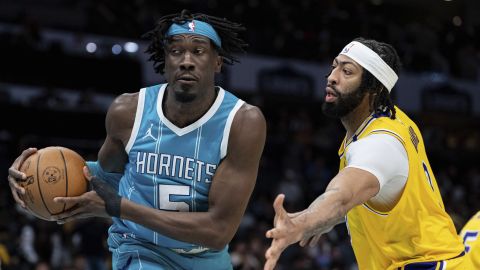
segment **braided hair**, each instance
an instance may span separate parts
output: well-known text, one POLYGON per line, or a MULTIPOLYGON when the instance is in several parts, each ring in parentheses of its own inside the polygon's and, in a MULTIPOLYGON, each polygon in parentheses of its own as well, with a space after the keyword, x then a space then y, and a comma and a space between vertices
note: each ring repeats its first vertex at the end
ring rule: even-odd
MULTIPOLYGON (((389 115, 391 119, 395 119, 396 111, 390 93, 386 87, 367 70, 364 68, 360 89, 364 91, 368 91, 372 93, 372 100, 370 100, 371 107, 373 108, 375 114, 380 115, 389 115)), ((393 70, 397 74, 399 74, 401 65, 399 57, 395 49, 389 44, 369 39, 357 38, 353 40, 361 43, 369 48, 379 55, 393 70)))
POLYGON ((165 66, 165 54, 164 49, 169 39, 165 35, 169 28, 173 23, 178 24, 182 24, 188 21, 197 20, 205 22, 211 25, 215 30, 219 36, 222 42, 222 47, 218 47, 213 42, 211 43, 223 59, 224 63, 231 64, 240 61, 232 54, 237 53, 243 53, 246 51, 243 49, 249 45, 237 36, 239 32, 245 31, 245 27, 238 23, 232 22, 224 18, 220 18, 200 13, 196 13, 192 14, 189 10, 182 10, 181 13, 172 14, 161 17, 157 22, 154 29, 146 33, 141 37, 150 39, 150 43, 145 53, 149 54, 150 56, 148 60, 153 62, 154 68, 156 72, 162 74, 165 66))

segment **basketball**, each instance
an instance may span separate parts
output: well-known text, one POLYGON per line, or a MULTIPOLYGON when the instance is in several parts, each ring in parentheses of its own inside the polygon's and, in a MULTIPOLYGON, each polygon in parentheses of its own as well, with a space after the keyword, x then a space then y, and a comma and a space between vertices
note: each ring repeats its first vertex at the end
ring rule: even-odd
POLYGON ((83 168, 85 165, 85 161, 79 154, 72 150, 64 147, 55 146, 41 149, 26 159, 20 167, 20 171, 26 174, 26 179, 18 183, 27 191, 21 197, 30 212, 39 218, 46 220, 51 220, 51 216, 61 213, 74 206, 62 203, 56 203, 52 200, 56 197, 68 197, 79 196, 87 191, 88 182, 83 173, 83 168))

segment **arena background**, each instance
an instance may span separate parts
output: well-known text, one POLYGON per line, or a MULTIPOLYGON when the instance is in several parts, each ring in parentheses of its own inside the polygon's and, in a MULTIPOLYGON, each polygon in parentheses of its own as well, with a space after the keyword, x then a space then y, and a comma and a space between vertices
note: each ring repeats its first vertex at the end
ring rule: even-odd
MULTIPOLYGON (((71 223, 61 226, 33 218, 15 206, 6 180, 8 167, 24 148, 60 145, 72 148, 89 160, 94 160, 105 135, 104 116, 109 104, 115 96, 164 81, 154 71, 143 53, 147 41, 140 38, 160 16, 180 11, 184 8, 230 19, 244 24, 248 30, 243 36, 250 44, 248 54, 240 56, 242 63, 232 67, 226 67, 218 80, 222 86, 262 109, 268 122, 268 137, 255 190, 240 228, 230 247, 235 269, 261 269, 264 261, 263 253, 270 242, 263 235, 271 227, 273 216, 272 201, 277 193, 286 193, 286 208, 291 211, 304 208, 323 191, 338 167, 337 148, 345 133, 339 121, 324 118, 320 110, 325 80, 331 61, 346 43, 358 36, 389 42, 396 47, 403 62, 403 71, 393 93, 400 107, 405 109, 417 122, 423 134, 433 169, 441 189, 446 207, 459 229, 480 207, 480 172, 478 164, 480 145, 480 84, 479 77, 480 39, 480 0, 371 0, 325 1, 303 0, 194 1, 114 0, 0 0, 0 178, 4 180, 0 186, 0 269, 108 269, 110 255, 105 245, 108 222, 94 219, 71 223), (87 261, 96 262, 98 268, 87 268, 87 261)), ((344 224, 340 225, 323 237, 317 246, 309 248, 290 247, 281 257, 279 269, 357 269, 344 224)))

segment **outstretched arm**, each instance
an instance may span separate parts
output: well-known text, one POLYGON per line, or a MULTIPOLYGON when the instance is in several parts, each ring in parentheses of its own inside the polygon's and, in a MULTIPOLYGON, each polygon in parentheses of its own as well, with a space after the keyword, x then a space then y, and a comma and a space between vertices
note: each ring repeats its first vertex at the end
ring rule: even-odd
POLYGON ((269 270, 274 268, 281 254, 285 248, 294 243, 301 241, 301 245, 305 245, 310 241, 316 242, 321 234, 329 230, 335 225, 342 222, 347 212, 355 206, 364 203, 378 193, 379 189, 379 183, 376 177, 372 174, 366 171, 355 168, 345 168, 338 173, 332 180, 327 187, 326 191, 321 195, 306 209, 295 216, 289 215, 283 207, 283 203, 284 195, 279 195, 274 202, 274 208, 276 214, 274 228, 266 232, 267 238, 272 238, 271 247, 267 250, 265 255, 267 260, 264 269, 269 270))

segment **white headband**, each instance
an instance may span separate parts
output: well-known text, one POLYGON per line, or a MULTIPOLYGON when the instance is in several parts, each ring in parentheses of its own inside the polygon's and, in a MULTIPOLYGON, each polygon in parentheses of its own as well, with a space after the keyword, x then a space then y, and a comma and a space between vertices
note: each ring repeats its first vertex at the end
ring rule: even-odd
POLYGON ((394 86, 398 79, 397 75, 391 68, 379 55, 369 48, 361 43, 356 41, 352 41, 352 42, 345 46, 343 50, 339 53, 349 57, 360 65, 367 70, 376 78, 390 91, 394 86))

